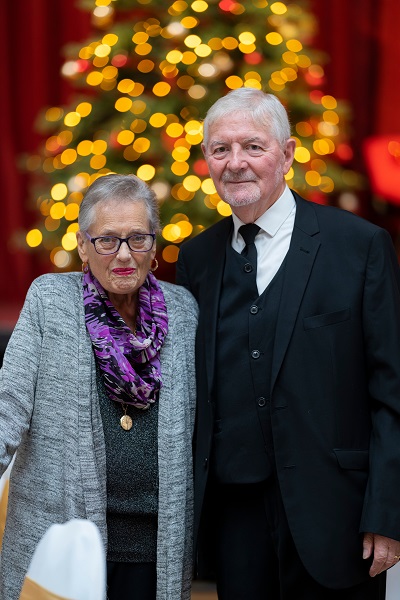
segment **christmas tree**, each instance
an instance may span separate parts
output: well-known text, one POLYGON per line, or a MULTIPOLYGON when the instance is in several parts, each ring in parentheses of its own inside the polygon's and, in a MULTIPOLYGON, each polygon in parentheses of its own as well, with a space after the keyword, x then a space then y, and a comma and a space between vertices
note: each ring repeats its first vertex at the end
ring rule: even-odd
POLYGON ((40 213, 38 226, 26 235, 27 245, 46 250, 57 270, 77 269, 76 236, 79 204, 88 185, 97 177, 112 172, 136 174, 152 186, 160 202, 163 230, 158 242, 159 258, 168 263, 176 262, 180 243, 229 213, 231 209, 217 195, 201 152, 202 120, 210 104, 231 89, 248 86, 275 93, 288 109, 297 145, 293 167, 286 177, 288 185, 311 200, 336 202, 341 191, 355 186, 358 178, 346 165, 352 155, 347 136, 348 109, 325 91, 323 57, 311 48, 316 22, 304 1, 286 2, 219 0, 82 0, 81 8, 92 12, 94 37, 83 45, 68 47, 62 75, 74 83, 75 91, 70 107, 48 107, 40 120, 40 130, 47 138, 38 155, 30 157, 27 163, 34 176, 34 200, 40 213))

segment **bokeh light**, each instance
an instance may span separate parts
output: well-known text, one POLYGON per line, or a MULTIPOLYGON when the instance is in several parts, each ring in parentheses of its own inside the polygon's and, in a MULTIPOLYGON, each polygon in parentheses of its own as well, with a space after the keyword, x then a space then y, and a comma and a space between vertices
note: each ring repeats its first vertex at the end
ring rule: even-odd
POLYGON ((95 35, 75 51, 70 48, 61 73, 77 90, 69 107, 45 107, 41 125, 46 138, 41 151, 27 158, 25 167, 42 181, 36 200, 39 223, 26 234, 27 247, 46 249, 55 269, 66 270, 79 267, 76 250, 76 235, 80 203, 88 185, 98 177, 112 172, 135 173, 153 188, 160 205, 163 228, 157 248, 163 261, 169 264, 176 262, 181 243, 232 211, 217 194, 201 150, 203 135, 202 121, 209 106, 227 91, 243 87, 261 89, 277 94, 289 111, 296 146, 294 163, 285 177, 288 184, 306 197, 337 193, 347 206, 354 205, 343 194, 344 188, 359 185, 360 179, 342 164, 351 161, 353 154, 346 130, 348 117, 346 107, 328 92, 323 57, 313 47, 314 20, 304 1, 284 2, 221 0, 215 2, 200 0, 124 0, 120 7, 114 0, 89 0, 84 4, 91 13, 95 35))

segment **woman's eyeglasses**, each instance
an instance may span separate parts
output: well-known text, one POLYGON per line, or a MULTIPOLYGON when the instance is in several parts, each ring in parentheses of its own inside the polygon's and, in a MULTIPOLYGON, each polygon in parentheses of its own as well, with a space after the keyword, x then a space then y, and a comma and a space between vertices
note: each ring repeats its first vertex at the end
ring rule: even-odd
POLYGON ((126 238, 120 238, 116 236, 101 236, 92 238, 86 231, 85 234, 94 246, 95 250, 98 254, 104 255, 113 254, 118 252, 122 243, 125 242, 130 250, 133 252, 147 252, 152 249, 156 236, 154 233, 146 234, 148 233, 136 233, 126 238))

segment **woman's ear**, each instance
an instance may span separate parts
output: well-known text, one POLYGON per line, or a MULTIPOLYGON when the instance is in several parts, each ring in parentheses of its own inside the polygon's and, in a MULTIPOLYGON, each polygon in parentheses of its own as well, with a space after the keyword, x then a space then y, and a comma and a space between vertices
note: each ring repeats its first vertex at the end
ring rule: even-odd
POLYGON ((156 242, 155 240, 153 247, 151 251, 151 254, 152 260, 155 258, 156 254, 156 242))
POLYGON ((79 230, 76 234, 77 240, 77 248, 79 256, 83 263, 88 262, 88 254, 86 249, 87 243, 87 239, 85 235, 82 231, 79 230))

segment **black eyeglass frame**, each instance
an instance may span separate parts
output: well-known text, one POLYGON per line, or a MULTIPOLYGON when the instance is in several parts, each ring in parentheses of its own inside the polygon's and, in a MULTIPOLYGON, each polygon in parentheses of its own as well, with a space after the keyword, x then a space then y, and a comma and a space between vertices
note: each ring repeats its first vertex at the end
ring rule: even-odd
POLYGON ((85 231, 85 234, 90 241, 93 245, 96 252, 100 255, 109 255, 116 254, 119 250, 123 242, 125 242, 131 252, 142 253, 146 253, 152 250, 156 237, 156 233, 141 233, 133 234, 126 238, 119 238, 121 237, 111 235, 107 236, 103 236, 91 237, 89 233, 85 231), (153 241, 151 247, 147 250, 140 250, 132 249, 129 243, 129 239, 135 235, 139 235, 149 237, 151 237, 153 241), (117 239, 119 243, 117 249, 111 252, 103 253, 99 252, 96 247, 95 242, 99 239, 103 239, 105 238, 112 238, 117 239))

